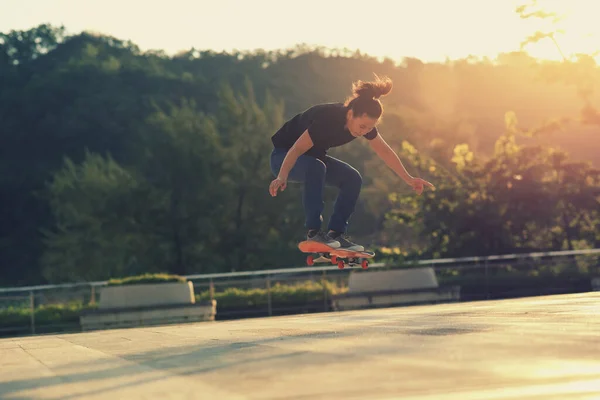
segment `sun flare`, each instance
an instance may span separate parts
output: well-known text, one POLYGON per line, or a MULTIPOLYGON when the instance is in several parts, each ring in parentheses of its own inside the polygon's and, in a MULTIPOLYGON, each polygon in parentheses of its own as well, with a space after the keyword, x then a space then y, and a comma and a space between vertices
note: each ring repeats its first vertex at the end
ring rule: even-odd
POLYGON ((520 17, 536 30, 523 41, 523 49, 535 57, 540 59, 561 60, 565 58, 571 60, 582 54, 593 57, 599 64, 600 36, 600 25, 597 24, 595 14, 589 10, 590 3, 582 0, 575 0, 568 2, 553 0, 540 0, 528 2, 520 17))
POLYGON ((425 62, 431 62, 470 57, 496 59, 498 54, 519 51, 525 39, 541 35, 542 39, 525 45, 522 49, 538 59, 561 60, 563 54, 570 60, 577 53, 592 55, 600 62, 596 52, 600 49, 600 26, 591 7, 592 0, 539 0, 525 10, 532 16, 522 19, 516 10, 520 6, 531 4, 533 0, 421 0, 417 2, 405 0, 374 0, 365 4, 363 0, 304 0, 302 7, 291 10, 279 0, 256 0, 250 3, 231 0, 200 2, 189 0, 172 0, 167 3, 154 2, 109 0, 94 2, 37 2, 33 0, 5 0, 7 13, 0 13, 0 31, 26 30, 43 23, 62 25, 71 33, 93 31, 131 41, 144 50, 163 50, 169 56, 192 48, 219 51, 250 50, 273 50, 291 48, 299 44, 365 53, 380 58, 387 57, 399 62, 405 57, 417 58, 425 62), (538 18, 552 12, 561 17, 557 22, 554 17, 538 18), (138 18, 142 9, 145 18, 138 18))

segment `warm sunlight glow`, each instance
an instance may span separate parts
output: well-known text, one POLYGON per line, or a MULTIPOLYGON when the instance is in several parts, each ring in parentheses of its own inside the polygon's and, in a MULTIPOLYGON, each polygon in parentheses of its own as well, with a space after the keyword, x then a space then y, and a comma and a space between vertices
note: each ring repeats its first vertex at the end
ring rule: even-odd
MULTIPOLYGON (((194 47, 198 49, 229 50, 279 49, 292 47, 301 43, 361 52, 380 57, 388 56, 398 62, 404 57, 415 57, 427 62, 469 57, 494 59, 499 53, 519 50, 521 43, 537 31, 546 33, 561 28, 565 33, 556 33, 555 40, 568 58, 577 53, 592 54, 600 48, 600 27, 588 0, 539 0, 538 5, 545 11, 564 15, 564 19, 555 24, 549 19, 530 18, 521 20, 515 9, 520 5, 528 4, 531 0, 422 0, 418 1, 396 0, 345 1, 337 0, 306 0, 294 8, 278 0, 257 0, 253 2, 230 0, 203 2, 188 0, 172 0, 168 2, 158 2, 107 0, 100 2, 5 0, 3 9, 8 11, 0 14, 0 32, 15 29, 25 30, 42 23, 63 24, 70 33, 88 30, 112 35, 120 39, 131 40, 143 49, 162 49, 169 55, 194 47)), ((552 39, 546 38, 536 43, 528 44, 524 49, 535 57, 556 60, 562 57, 552 39)))
POLYGON ((560 20, 555 21, 553 17, 543 18, 529 18, 522 21, 534 25, 537 32, 546 33, 556 32, 554 37, 555 41, 547 37, 537 42, 528 44, 523 48, 535 57, 545 59, 562 60, 561 51, 567 59, 572 59, 578 54, 586 54, 594 57, 596 62, 600 62, 598 55, 600 48, 600 27, 597 23, 593 12, 590 12, 589 3, 581 0, 567 2, 555 0, 539 0, 529 11, 542 10, 549 13, 555 13, 560 20))

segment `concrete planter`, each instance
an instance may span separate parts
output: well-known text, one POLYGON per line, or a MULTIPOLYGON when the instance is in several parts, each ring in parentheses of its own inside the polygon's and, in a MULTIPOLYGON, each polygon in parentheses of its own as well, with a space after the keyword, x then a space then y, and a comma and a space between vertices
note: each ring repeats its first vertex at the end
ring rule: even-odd
POLYGON ((205 321, 214 321, 216 314, 216 300, 200 303, 196 303, 193 285, 190 281, 183 283, 178 282, 172 283, 142 284, 111 286, 104 287, 101 291, 98 309, 85 312, 80 315, 80 323, 83 331, 114 328, 121 328, 205 321))
POLYGON ((459 301, 460 297, 460 286, 439 287, 433 268, 415 268, 415 269, 382 271, 352 272, 349 281, 349 291, 344 294, 333 296, 332 301, 333 309, 339 311, 375 307, 385 307, 459 301))
POLYGON ((148 284, 120 285, 116 286, 107 286, 101 289, 99 307, 100 310, 121 308, 142 307, 172 305, 187 305, 195 303, 194 288, 192 282, 181 282, 148 284))

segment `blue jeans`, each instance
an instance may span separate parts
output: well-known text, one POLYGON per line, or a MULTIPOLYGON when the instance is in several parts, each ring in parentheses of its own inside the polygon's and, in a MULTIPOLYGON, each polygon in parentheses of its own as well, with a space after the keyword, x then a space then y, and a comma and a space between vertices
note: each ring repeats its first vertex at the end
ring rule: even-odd
MULTIPOLYGON (((356 169, 342 161, 326 155, 325 162, 309 155, 300 155, 288 176, 288 183, 303 183, 304 187, 302 200, 305 212, 305 228, 310 229, 321 229, 323 207, 324 209, 323 194, 325 185, 337 187, 339 191, 329 223, 328 229, 343 233, 345 233, 350 217, 354 211, 360 192, 362 184, 362 177, 356 169)), ((277 176, 288 150, 275 148, 271 153, 270 164, 273 175, 277 176)))

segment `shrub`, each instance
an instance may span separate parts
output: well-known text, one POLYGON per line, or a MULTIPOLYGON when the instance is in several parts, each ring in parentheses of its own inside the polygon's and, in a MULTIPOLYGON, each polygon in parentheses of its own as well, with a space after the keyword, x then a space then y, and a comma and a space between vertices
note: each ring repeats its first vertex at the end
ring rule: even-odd
MULTIPOLYGON (((35 308, 35 322, 36 326, 50 325, 55 324, 79 323, 79 316, 82 311, 88 309, 95 308, 95 306, 85 305, 80 302, 73 302, 75 303, 42 305, 35 308)), ((0 309, 0 328, 26 327, 30 325, 31 311, 29 307, 9 307, 4 309, 0 309)))
MULTIPOLYGON (((294 285, 284 285, 277 283, 271 287, 271 297, 272 303, 280 305, 309 303, 315 301, 323 301, 324 292, 329 296, 341 292, 336 285, 328 281, 320 282, 308 281, 294 285)), ((261 306, 268 304, 268 293, 266 288, 241 289, 235 288, 228 288, 222 291, 215 291, 214 296, 219 308, 237 308, 261 306)), ((203 291, 196 295, 196 300, 200 302, 209 300, 209 291, 203 291)))
POLYGON ((156 283, 160 283, 179 282, 183 283, 187 281, 185 278, 177 275, 162 274, 159 273, 155 274, 147 274, 122 278, 115 278, 108 280, 108 286, 124 285, 147 284, 156 283))

